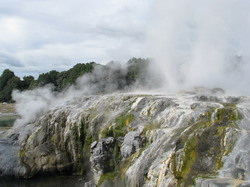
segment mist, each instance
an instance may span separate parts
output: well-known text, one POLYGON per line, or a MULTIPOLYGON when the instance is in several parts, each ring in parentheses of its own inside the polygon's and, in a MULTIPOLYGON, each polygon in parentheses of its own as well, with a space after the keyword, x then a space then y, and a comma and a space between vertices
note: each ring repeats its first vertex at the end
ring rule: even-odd
POLYGON ((173 92, 190 89, 194 87, 205 87, 210 88, 219 87, 225 89, 227 94, 232 95, 250 95, 250 76, 249 72, 250 68, 250 57, 249 53, 250 49, 250 10, 249 12, 250 2, 246 0, 180 0, 176 1, 168 0, 158 0, 153 8, 151 27, 148 32, 149 41, 149 49, 154 59, 154 71, 161 75, 162 89, 166 92, 173 92))
POLYGON ((111 63, 105 66, 95 66, 94 71, 79 78, 74 85, 60 93, 54 92, 53 87, 49 85, 45 87, 23 92, 13 91, 13 98, 16 102, 17 113, 22 117, 16 122, 16 126, 30 123, 52 108, 65 104, 73 99, 84 95, 107 94, 122 92, 144 93, 154 89, 153 93, 169 93, 178 92, 181 90, 191 90, 196 87, 215 88, 221 88, 225 90, 228 95, 250 95, 250 76, 249 72, 250 68, 250 57, 249 53, 250 49, 250 10, 249 12, 250 2, 246 0, 180 0, 176 1, 168 0, 157 0, 152 9, 152 17, 149 22, 150 26, 148 30, 148 47, 153 59, 149 67, 133 85, 128 86, 124 79, 126 72, 126 66, 118 63, 111 63))
POLYGON ((126 80, 127 72, 127 65, 121 64, 117 62, 112 62, 104 66, 96 64, 93 71, 90 73, 86 73, 82 76, 77 79, 75 84, 72 85, 61 92, 56 92, 53 85, 48 85, 31 90, 23 91, 21 92, 16 90, 12 92, 12 97, 16 104, 16 112, 20 115, 20 119, 16 120, 15 125, 17 128, 34 122, 38 118, 53 108, 63 106, 67 104, 76 98, 83 96, 95 95, 110 94, 122 93, 129 92, 135 92, 138 90, 147 90, 153 87, 151 85, 157 85, 151 82, 149 77, 150 75, 146 68, 139 74, 135 82, 129 84, 126 80))

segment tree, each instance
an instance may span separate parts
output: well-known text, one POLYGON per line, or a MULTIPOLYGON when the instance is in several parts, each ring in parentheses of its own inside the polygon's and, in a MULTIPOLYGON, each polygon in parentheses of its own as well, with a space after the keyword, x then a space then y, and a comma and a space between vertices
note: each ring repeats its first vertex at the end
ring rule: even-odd
POLYGON ((21 90, 25 90, 30 88, 31 85, 34 80, 34 77, 32 76, 24 76, 23 79, 22 84, 22 86, 21 90))
POLYGON ((13 77, 15 77, 15 74, 11 71, 9 69, 5 69, 2 74, 0 78, 0 91, 2 91, 7 84, 8 81, 13 77))
POLYGON ((61 72, 58 78, 58 90, 61 91, 66 88, 73 84, 75 84, 76 79, 85 74, 86 73, 91 73, 94 68, 95 62, 92 62, 90 63, 83 64, 79 63, 77 64, 72 68, 67 71, 61 72))
POLYGON ((12 96, 11 95, 13 90, 16 89, 21 90, 22 86, 22 82, 19 77, 13 76, 15 77, 10 78, 7 83, 3 89, 2 91, 1 89, 0 96, 0 101, 3 102, 10 102, 12 100, 12 96))
POLYGON ((57 89, 58 85, 57 81, 60 73, 55 70, 53 70, 47 73, 44 73, 40 75, 39 76, 37 82, 38 80, 38 85, 39 87, 44 86, 48 84, 51 84, 55 86, 55 89, 57 89))

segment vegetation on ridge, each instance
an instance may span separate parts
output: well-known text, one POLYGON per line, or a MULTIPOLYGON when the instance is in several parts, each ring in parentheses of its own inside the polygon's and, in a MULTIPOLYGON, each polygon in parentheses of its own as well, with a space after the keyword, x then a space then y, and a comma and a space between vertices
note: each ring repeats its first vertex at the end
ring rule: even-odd
POLYGON ((147 67, 149 63, 149 59, 133 58, 128 61, 125 69, 119 66, 115 62, 111 62, 106 65, 101 65, 94 62, 86 63, 79 63, 70 69, 66 71, 59 72, 55 70, 40 74, 36 80, 33 76, 26 76, 21 79, 14 74, 11 70, 5 69, 0 77, 0 102, 14 102, 11 95, 13 90, 18 90, 22 91, 27 90, 31 90, 40 87, 42 87, 49 84, 53 86, 54 90, 55 91, 59 92, 63 91, 72 85, 76 84, 77 79, 85 74, 94 72, 95 67, 99 67, 99 72, 93 75, 94 77, 91 83, 93 84, 99 81, 111 82, 112 84, 115 80, 117 83, 117 89, 119 90, 123 89, 128 86, 133 85, 136 81, 140 81, 142 84, 147 82, 147 67), (105 72, 104 77, 97 77, 104 72, 105 72))

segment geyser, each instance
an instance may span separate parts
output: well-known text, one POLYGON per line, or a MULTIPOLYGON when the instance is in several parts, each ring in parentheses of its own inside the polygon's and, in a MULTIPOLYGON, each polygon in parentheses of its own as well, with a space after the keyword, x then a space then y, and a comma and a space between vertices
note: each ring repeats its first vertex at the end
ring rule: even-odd
POLYGON ((246 0, 188 0, 181 0, 177 1, 167 0, 158 0, 154 7, 152 26, 149 32, 150 44, 150 49, 155 60, 156 71, 162 76, 164 89, 169 92, 187 89, 197 86, 210 87, 220 87, 226 90, 228 94, 246 95, 250 94, 249 86, 250 80, 250 73, 249 75, 250 66, 249 59, 250 39, 249 35, 250 31, 249 18, 250 20, 250 2, 246 0))

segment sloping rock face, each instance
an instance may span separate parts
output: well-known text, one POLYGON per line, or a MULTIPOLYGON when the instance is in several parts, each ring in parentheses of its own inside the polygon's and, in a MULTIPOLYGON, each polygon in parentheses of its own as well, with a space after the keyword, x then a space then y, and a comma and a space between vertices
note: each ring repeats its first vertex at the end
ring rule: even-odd
POLYGON ((41 174, 75 174, 85 176, 90 182, 85 185, 110 186, 129 186, 133 187, 146 186, 211 186, 225 182, 231 185, 237 184, 243 186, 248 182, 250 167, 250 149, 246 142, 250 137, 248 133, 250 112, 249 102, 247 97, 234 98, 230 97, 184 95, 144 95, 119 94, 115 95, 95 96, 85 96, 78 98, 64 106, 54 108, 33 123, 14 128, 0 140, 0 175, 11 175, 28 178, 41 174))

